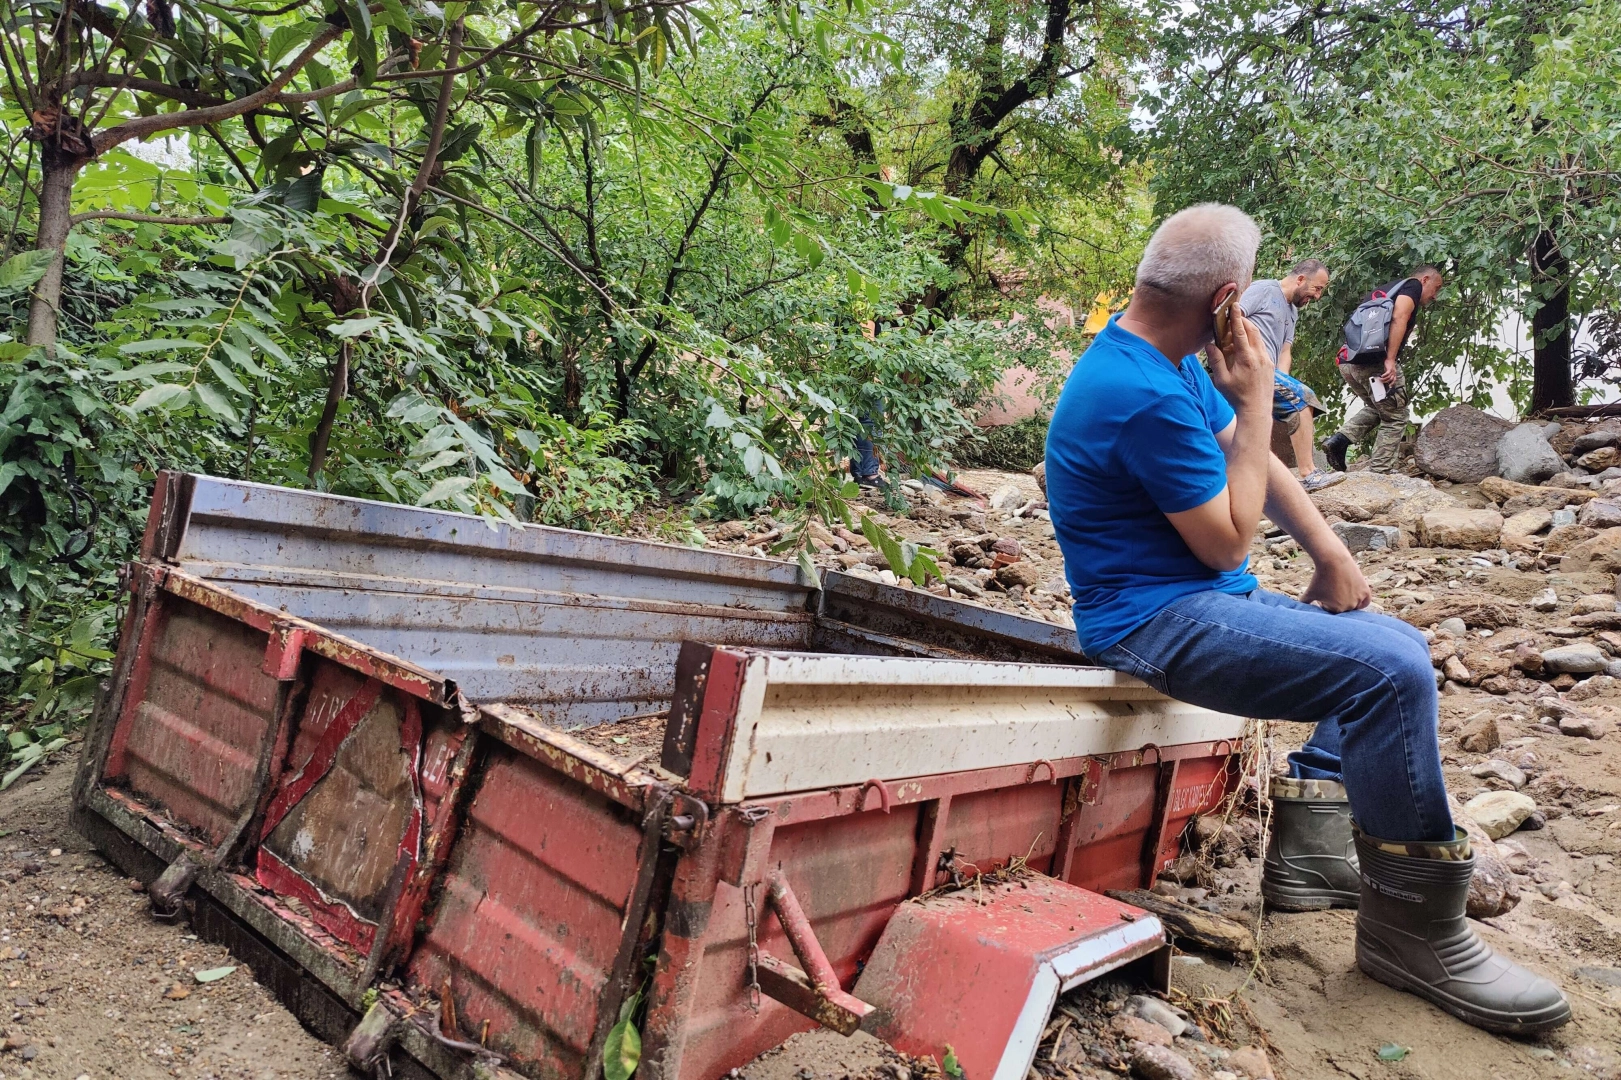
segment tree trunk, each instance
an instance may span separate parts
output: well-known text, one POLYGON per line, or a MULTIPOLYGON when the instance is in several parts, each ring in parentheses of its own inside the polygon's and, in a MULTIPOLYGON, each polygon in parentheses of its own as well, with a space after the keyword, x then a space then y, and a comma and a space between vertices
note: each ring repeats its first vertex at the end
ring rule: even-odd
POLYGON ((1534 351, 1531 411, 1536 413, 1549 408, 1575 405, 1572 365, 1572 346, 1569 317, 1569 262, 1560 251, 1554 232, 1545 230, 1537 238, 1533 246, 1531 261, 1534 296, 1540 303, 1532 318, 1533 347, 1534 351))
POLYGON ((48 152, 42 156, 43 173, 39 199, 39 219, 35 249, 54 253, 44 275, 35 285, 29 310, 26 338, 27 345, 54 348, 57 338, 63 281, 65 243, 71 226, 71 203, 74 184, 83 162, 62 159, 48 152))
POLYGON ((340 347, 338 356, 334 363, 325 405, 316 429, 312 435, 308 476, 312 482, 323 468, 339 404, 347 395, 351 341, 345 340, 340 347))

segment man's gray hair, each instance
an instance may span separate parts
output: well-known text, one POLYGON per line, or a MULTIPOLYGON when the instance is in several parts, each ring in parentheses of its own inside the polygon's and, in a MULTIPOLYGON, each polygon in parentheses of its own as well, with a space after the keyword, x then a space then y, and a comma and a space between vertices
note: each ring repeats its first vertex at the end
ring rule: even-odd
POLYGON ((1205 203, 1186 208, 1169 217, 1151 237, 1137 271, 1136 283, 1182 299, 1204 301, 1226 282, 1236 282, 1241 291, 1250 284, 1261 236, 1260 229, 1251 217, 1234 206, 1216 203, 1205 203))

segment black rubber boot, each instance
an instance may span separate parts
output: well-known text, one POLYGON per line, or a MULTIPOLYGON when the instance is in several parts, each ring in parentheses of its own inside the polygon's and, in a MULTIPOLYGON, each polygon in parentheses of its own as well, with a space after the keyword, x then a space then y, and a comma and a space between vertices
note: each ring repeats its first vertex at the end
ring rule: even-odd
POLYGON ((1337 432, 1322 441, 1321 446, 1332 470, 1338 472, 1345 472, 1347 468, 1346 454, 1352 444, 1350 439, 1341 432, 1337 432))
POLYGON ((1261 890, 1265 903, 1271 909, 1286 911, 1322 910, 1333 907, 1355 908, 1359 903, 1360 881, 1349 805, 1343 785, 1330 781, 1275 777, 1271 780, 1272 827, 1264 862, 1261 890))
POLYGON ((1563 993, 1550 981, 1498 955, 1473 930, 1464 913, 1474 860, 1467 836, 1459 829, 1455 840, 1447 845, 1382 841, 1357 831, 1355 839, 1361 870, 1361 902, 1357 917, 1356 952, 1358 967, 1374 979, 1423 998, 1472 1025, 1499 1035, 1533 1035, 1566 1023, 1572 1014, 1563 993))

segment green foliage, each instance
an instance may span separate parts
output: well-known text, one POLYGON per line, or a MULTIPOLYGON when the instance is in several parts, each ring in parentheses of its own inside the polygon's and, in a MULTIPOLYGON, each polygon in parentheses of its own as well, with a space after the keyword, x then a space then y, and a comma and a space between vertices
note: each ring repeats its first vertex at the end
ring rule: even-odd
POLYGON ((948 1043, 945 1048, 945 1054, 941 1062, 941 1067, 943 1074, 953 1080, 964 1080, 964 1072, 952 1046, 948 1043))
POLYGON ((635 1015, 642 1001, 642 992, 638 991, 622 1004, 618 1020, 610 1030, 604 1045, 604 1080, 630 1080, 639 1065, 641 1054, 641 1039, 639 1031, 635 1024, 635 1015))
POLYGON ((861 532, 871 545, 883 555, 890 570, 900 577, 907 578, 920 587, 926 585, 930 579, 943 580, 944 574, 936 560, 943 554, 932 548, 898 538, 869 515, 862 515, 861 532))
MULTIPOLYGON (((1256 0, 1225 0, 1188 10, 1165 39, 1172 72, 1147 99, 1161 149, 1154 185, 1160 212, 1210 198, 1234 202, 1259 216, 1269 232, 1261 270, 1274 273, 1306 255, 1326 260, 1336 277, 1328 295, 1304 316, 1294 352, 1298 375, 1320 387, 1338 384, 1332 362, 1341 323, 1360 296, 1426 262, 1442 265, 1449 282, 1404 361, 1415 408, 1422 413, 1456 401, 1488 404, 1492 384, 1505 384, 1522 410, 1530 401, 1530 358, 1497 333, 1507 313, 1519 312, 1528 335, 1532 316, 1566 286, 1576 319, 1616 309, 1615 265, 1621 228, 1613 209, 1621 174, 1614 132, 1621 116, 1617 83, 1621 20, 1614 5, 1557 0, 1513 4, 1483 0, 1444 10, 1425 3, 1348 3, 1300 19, 1256 0), (1561 266, 1538 268, 1529 253, 1543 234, 1556 238, 1561 266)), ((1594 356, 1587 374, 1608 379, 1614 357, 1594 356)))
POLYGON ((959 442, 954 457, 957 464, 964 467, 994 469, 1019 472, 1028 471, 1044 459, 1049 419, 1039 414, 1009 424, 977 429, 959 442))

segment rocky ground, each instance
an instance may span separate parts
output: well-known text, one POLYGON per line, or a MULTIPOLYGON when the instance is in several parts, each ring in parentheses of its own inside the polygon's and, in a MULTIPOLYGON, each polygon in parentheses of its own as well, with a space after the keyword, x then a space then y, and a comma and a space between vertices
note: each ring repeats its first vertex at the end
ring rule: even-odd
MULTIPOLYGON (((1230 821, 1209 820, 1157 892, 1253 929, 1258 955, 1228 956, 1182 943, 1168 1002, 1107 979, 1068 994, 1052 1017, 1035 1067, 1040 1079, 1136 1075, 1151 1080, 1474 1078, 1566 1077, 1621 1078, 1621 741, 1621 627, 1616 575, 1621 572, 1621 481, 1603 474, 1617 455, 1581 458, 1621 442, 1618 429, 1569 426, 1547 439, 1564 467, 1533 486, 1489 476, 1474 483, 1358 473, 1315 498, 1362 563, 1380 607, 1428 633, 1441 696, 1442 747, 1449 784, 1482 858, 1471 909, 1492 945, 1556 978, 1571 997, 1575 1021, 1540 1041, 1493 1038, 1358 974, 1353 960, 1351 912, 1262 915, 1257 895, 1261 830, 1252 800, 1238 805, 1230 821)), ((0 797, 0 1080, 333 1078, 344 1071, 335 1053, 304 1031, 224 950, 198 942, 184 925, 153 921, 145 901, 68 826, 71 749, 0 797), (231 974, 203 983, 197 974, 235 965, 231 974)), ((955 479, 980 497, 909 487, 903 512, 872 495, 865 508, 902 538, 939 550, 946 579, 930 589, 1069 626, 1063 567, 1034 476, 968 472, 955 479)), ((937 1063, 902 1059, 871 1038, 803 1035, 740 1071, 749 1080, 937 1080, 937 1063)), ((1264 524, 1251 561, 1264 586, 1299 595, 1311 575, 1310 559, 1264 524)), ((895 573, 857 531, 817 530, 817 562, 890 581, 895 573)), ((713 547, 768 553, 788 525, 765 518, 708 527, 713 547)), ((1269 724, 1265 747, 1274 763, 1309 733, 1305 725, 1269 724)))

